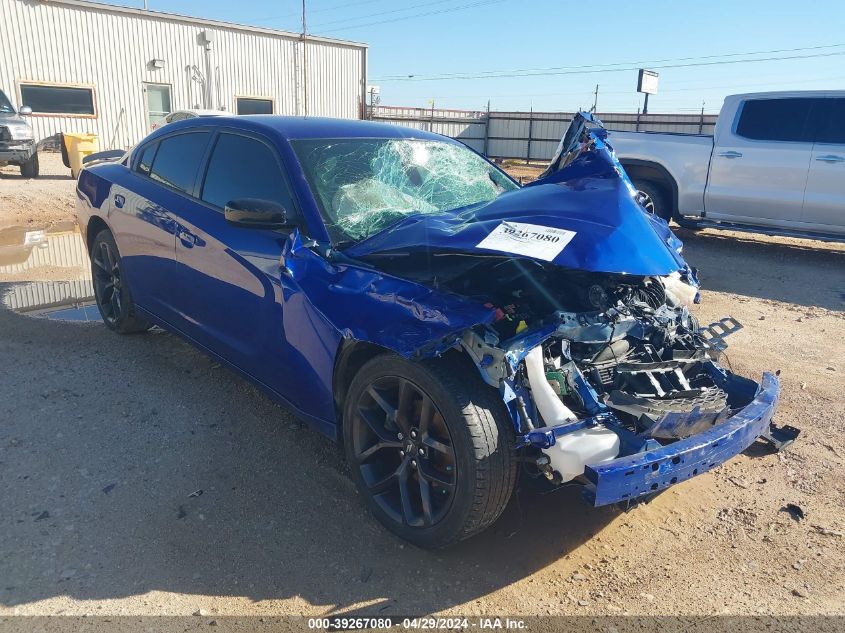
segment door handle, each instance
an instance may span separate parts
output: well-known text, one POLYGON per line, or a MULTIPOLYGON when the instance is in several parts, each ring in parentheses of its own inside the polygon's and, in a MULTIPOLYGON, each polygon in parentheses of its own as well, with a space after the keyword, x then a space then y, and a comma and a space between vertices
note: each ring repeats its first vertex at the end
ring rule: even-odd
POLYGON ((829 154, 830 155, 817 156, 815 160, 824 162, 831 163, 845 162, 845 157, 829 154))
POLYGON ((728 151, 724 152, 720 152, 719 156, 731 159, 735 158, 739 158, 743 156, 743 154, 739 152, 735 151, 728 151))
POLYGON ((114 201, 115 207, 120 209, 124 207, 125 201, 125 197, 122 195, 118 194, 114 196, 114 201))

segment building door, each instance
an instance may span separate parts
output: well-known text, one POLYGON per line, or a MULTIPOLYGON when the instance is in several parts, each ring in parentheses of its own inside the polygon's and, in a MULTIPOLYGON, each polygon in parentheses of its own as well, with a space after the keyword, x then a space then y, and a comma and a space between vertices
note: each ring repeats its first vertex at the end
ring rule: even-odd
POLYGON ((144 89, 147 108, 147 120, 148 130, 153 130, 164 123, 164 118, 171 112, 171 92, 170 85, 164 84, 144 83, 144 89))

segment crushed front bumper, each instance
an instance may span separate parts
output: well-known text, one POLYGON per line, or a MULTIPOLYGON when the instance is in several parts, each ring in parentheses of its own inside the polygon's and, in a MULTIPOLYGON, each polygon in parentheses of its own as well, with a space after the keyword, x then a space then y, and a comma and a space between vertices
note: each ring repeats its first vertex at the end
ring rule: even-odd
POLYGON ((595 507, 622 502, 632 502, 702 473, 719 465, 746 449, 760 437, 767 434, 779 399, 780 387, 777 377, 771 373, 765 373, 753 400, 735 415, 707 431, 656 449, 626 456, 585 468, 584 474, 588 482, 584 494, 587 500, 595 507))

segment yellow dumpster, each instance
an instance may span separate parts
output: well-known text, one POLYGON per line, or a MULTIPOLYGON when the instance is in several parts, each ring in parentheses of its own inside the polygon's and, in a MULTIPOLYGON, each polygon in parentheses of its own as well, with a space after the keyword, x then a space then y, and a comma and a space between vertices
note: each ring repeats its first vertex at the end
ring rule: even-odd
POLYGON ((79 133, 63 133, 63 141, 68 160, 65 164, 69 166, 74 179, 78 178, 80 172, 82 168, 84 156, 85 157, 99 151, 99 146, 97 134, 79 133))

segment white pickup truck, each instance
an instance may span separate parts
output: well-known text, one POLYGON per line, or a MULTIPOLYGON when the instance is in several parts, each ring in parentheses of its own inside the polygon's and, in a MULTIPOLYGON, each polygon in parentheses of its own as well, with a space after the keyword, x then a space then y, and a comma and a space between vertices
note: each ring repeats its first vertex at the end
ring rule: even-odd
POLYGON ((637 132, 610 132, 608 140, 641 196, 644 206, 667 220, 673 217, 681 226, 725 228, 839 241, 845 239, 845 91, 805 91, 733 95, 725 99, 713 135, 637 132))

